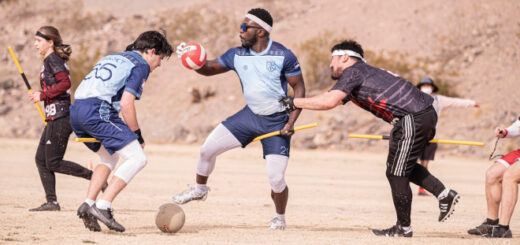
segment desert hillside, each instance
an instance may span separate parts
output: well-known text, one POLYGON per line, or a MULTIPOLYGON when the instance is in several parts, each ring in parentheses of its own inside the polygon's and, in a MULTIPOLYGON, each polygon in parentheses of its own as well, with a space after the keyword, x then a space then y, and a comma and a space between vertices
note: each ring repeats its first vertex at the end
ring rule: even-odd
MULTIPOLYGON (((0 13, 2 20, 0 40, 0 137, 16 137, 35 138, 40 136, 42 123, 35 109, 26 96, 26 89, 6 48, 12 45, 34 89, 38 88, 38 74, 41 68, 41 59, 33 47, 33 34, 42 25, 53 25, 59 28, 65 42, 73 46, 72 59, 69 63, 74 83, 78 84, 100 56, 123 50, 139 33, 151 29, 164 30, 173 46, 182 41, 194 41, 203 44, 208 50, 210 58, 215 58, 231 47, 239 45, 238 26, 244 15, 251 7, 266 7, 275 18, 272 39, 282 43, 294 51, 303 67, 309 96, 325 91, 333 85, 328 73, 329 49, 339 39, 356 39, 367 51, 367 62, 395 72, 415 83, 423 76, 430 76, 441 83, 447 94, 476 100, 481 104, 481 109, 445 109, 440 119, 437 138, 485 141, 486 147, 442 146, 440 154, 470 154, 475 157, 487 157, 494 143, 492 130, 496 126, 506 126, 519 116, 520 62, 520 2, 507 0, 488 1, 482 0, 443 1, 369 0, 334 1, 330 0, 259 1, 243 0, 210 1, 204 0, 181 1, 152 0, 144 1, 102 0, 45 1, 36 3, 28 0, 0 0, 0 13)), ((245 105, 237 76, 232 72, 212 77, 203 77, 183 67, 174 55, 150 76, 142 99, 138 104, 138 115, 144 136, 150 142, 200 143, 215 125, 245 105)), ((388 134, 391 126, 351 104, 328 111, 318 112, 304 111, 297 125, 318 121, 320 127, 296 134, 293 142, 296 147, 384 151, 388 146, 383 142, 346 138, 347 133, 388 134)), ((518 146, 519 140, 501 141, 499 151, 504 152, 518 146)))

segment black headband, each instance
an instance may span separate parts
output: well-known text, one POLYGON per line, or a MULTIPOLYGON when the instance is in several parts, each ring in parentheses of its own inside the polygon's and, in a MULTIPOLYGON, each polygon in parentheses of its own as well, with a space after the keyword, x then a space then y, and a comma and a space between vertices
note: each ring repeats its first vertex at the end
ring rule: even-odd
POLYGON ((48 41, 52 40, 51 39, 50 37, 44 34, 39 31, 37 31, 35 35, 38 36, 39 36, 43 38, 48 41))

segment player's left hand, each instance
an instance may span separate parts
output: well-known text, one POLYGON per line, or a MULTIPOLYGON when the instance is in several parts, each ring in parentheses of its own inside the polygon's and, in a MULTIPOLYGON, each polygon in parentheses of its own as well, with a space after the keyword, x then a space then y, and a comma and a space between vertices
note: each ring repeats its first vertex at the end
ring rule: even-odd
POLYGON ((37 91, 33 91, 32 93, 29 93, 29 99, 34 103, 36 103, 40 101, 40 98, 41 92, 37 91))
POLYGON ((289 123, 288 121, 287 125, 286 123, 284 127, 281 131, 280 129, 280 134, 283 135, 289 136, 294 134, 294 123, 289 123))

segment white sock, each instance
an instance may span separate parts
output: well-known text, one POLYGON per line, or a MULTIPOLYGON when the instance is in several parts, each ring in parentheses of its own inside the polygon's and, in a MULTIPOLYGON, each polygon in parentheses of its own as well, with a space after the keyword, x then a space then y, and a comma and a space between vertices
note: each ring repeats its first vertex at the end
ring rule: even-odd
POLYGON ((200 184, 196 183, 196 185, 195 185, 197 190, 201 192, 204 192, 208 190, 208 188, 206 184, 200 184))
POLYGON ((110 208, 111 206, 111 202, 110 202, 103 200, 98 200, 96 203, 96 207, 99 209, 106 210, 110 208))
POLYGON ((85 201, 89 206, 93 206, 95 203, 95 201, 91 199, 88 199, 88 197, 85 201))
POLYGON ((438 196, 438 198, 437 196, 438 200, 441 200, 445 198, 446 196, 447 198, 447 196, 450 191, 450 189, 449 188, 445 188, 438 196))
POLYGON ((276 213, 275 216, 277 218, 282 219, 280 220, 285 220, 285 215, 284 214, 280 214, 276 213))
POLYGON ((412 231, 412 230, 411 226, 407 226, 407 227, 402 226, 402 229, 407 233, 411 231, 412 231))

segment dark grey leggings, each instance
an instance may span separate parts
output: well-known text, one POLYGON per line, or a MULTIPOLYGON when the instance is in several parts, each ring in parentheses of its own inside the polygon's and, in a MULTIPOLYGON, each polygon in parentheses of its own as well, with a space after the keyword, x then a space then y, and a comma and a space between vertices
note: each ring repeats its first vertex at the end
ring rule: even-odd
POLYGON ((69 116, 49 121, 44 129, 37 150, 35 158, 40 177, 46 196, 47 202, 57 201, 55 190, 55 172, 84 178, 90 180, 92 175, 92 171, 76 163, 64 160, 63 159, 67 146, 69 137, 72 132, 69 116))

